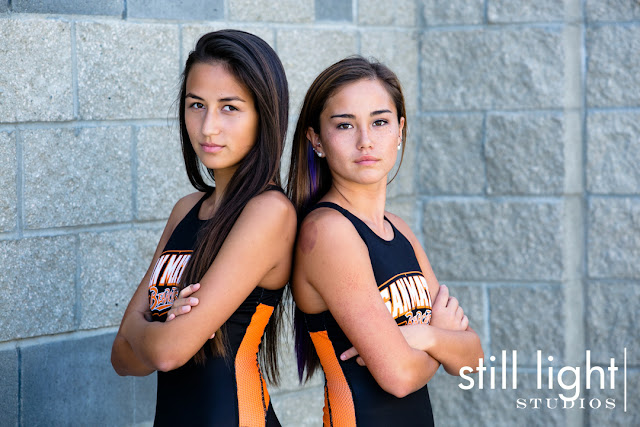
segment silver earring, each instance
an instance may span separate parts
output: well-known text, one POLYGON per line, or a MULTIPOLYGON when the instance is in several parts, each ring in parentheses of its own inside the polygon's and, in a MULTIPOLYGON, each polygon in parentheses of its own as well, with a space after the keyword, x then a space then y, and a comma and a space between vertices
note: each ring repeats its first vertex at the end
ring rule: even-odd
POLYGON ((316 154, 319 158, 323 158, 324 156, 324 154, 314 149, 314 150, 316 154))
POLYGON ((397 147, 397 150, 400 151, 402 146, 402 143, 399 143, 397 147))

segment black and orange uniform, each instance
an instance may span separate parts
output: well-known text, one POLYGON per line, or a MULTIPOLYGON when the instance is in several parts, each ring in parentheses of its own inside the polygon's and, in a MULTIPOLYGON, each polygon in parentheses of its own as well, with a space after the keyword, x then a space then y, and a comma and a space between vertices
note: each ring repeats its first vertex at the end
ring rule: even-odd
MULTIPOLYGON (((167 372, 158 372, 157 401, 154 426, 276 426, 280 425, 271 405, 269 395, 257 361, 257 355, 265 327, 282 295, 283 290, 272 290, 256 287, 224 325, 229 353, 227 357, 213 356, 209 350, 209 345, 205 346, 206 362, 198 363, 191 360, 180 368, 167 372)), ((149 286, 149 299, 152 318, 157 321, 164 321, 171 306, 179 293, 178 282, 195 246, 198 233, 207 221, 198 219, 198 213, 203 202, 210 194, 206 194, 189 212, 172 233, 154 269, 149 286)))
MULTIPOLYGON (((369 427, 399 425, 422 426, 433 426, 433 418, 427 385, 403 398, 398 398, 384 391, 377 383, 367 368, 358 365, 355 357, 343 362, 338 356, 353 346, 329 311, 316 314, 304 314, 305 321, 325 374, 325 400, 323 420, 325 426, 343 427, 356 425, 369 427)), ((313 208, 326 207, 337 210, 350 220, 367 246, 371 263, 380 295, 398 325, 431 322, 431 299, 426 280, 423 275, 410 242, 385 218, 392 226, 394 237, 388 241, 375 234, 365 223, 345 209, 333 203, 321 202, 313 208)))

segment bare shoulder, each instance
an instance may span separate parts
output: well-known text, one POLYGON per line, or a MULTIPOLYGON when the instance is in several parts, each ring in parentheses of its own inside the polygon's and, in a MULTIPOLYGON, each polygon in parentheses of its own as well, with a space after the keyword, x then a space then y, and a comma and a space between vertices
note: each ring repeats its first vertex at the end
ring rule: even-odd
POLYGON ((171 213, 167 224, 175 227, 187 214, 205 194, 204 192, 194 192, 183 197, 178 200, 174 206, 171 213))
POLYGON ((351 222, 343 215, 334 209, 324 207, 316 209, 307 215, 301 225, 298 236, 298 246, 303 255, 309 254, 317 248, 336 248, 346 246, 355 246, 362 242, 351 222))
POLYGON ((385 214, 386 216, 401 233, 414 245, 418 242, 417 238, 407 223, 399 216, 394 214, 387 211, 385 214))
POLYGON ((267 224, 285 226, 296 225, 297 218, 294 206, 284 194, 279 191, 266 191, 250 199, 243 211, 242 216, 250 220, 259 220, 267 224))

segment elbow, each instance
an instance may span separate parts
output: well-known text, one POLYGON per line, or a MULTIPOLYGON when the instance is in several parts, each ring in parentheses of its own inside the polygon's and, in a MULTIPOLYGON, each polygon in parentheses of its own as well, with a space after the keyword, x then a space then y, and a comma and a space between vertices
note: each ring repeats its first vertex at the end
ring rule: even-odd
POLYGON ((152 353, 149 361, 153 368, 158 371, 165 372, 171 371, 176 369, 182 366, 187 363, 188 359, 184 360, 184 358, 177 355, 167 353, 165 348, 165 351, 157 351, 152 353))
POLYGON ((424 385, 419 380, 417 373, 413 373, 411 369, 401 369, 389 373, 391 374, 377 382, 381 387, 384 390, 388 393, 398 398, 403 398, 417 390, 424 385))

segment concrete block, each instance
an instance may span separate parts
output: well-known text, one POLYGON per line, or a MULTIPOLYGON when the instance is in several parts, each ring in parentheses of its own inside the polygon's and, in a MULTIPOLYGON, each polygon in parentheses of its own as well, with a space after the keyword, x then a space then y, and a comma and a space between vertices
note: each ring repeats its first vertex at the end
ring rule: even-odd
POLYGON ((608 366, 613 357, 621 367, 624 354, 624 348, 627 348, 627 365, 640 365, 640 338, 636 327, 640 321, 640 315, 634 302, 640 300, 640 287, 638 283, 629 281, 617 282, 591 281, 587 283, 586 296, 586 325, 587 349, 591 350, 591 359, 593 363, 598 363, 608 366))
POLYGON ((16 174, 17 161, 16 158, 16 141, 15 132, 10 133, 6 132, 0 132, 0 186, 3 190, 0 194, 0 232, 16 230, 17 224, 17 197, 16 174))
POLYGON ((170 108, 177 95, 179 74, 179 40, 177 27, 172 25, 146 24, 136 24, 112 21, 96 23, 76 23, 79 111, 81 117, 88 120, 103 119, 115 119, 166 118, 170 113, 170 108))
POLYGON ((563 21, 564 17, 564 7, 563 2, 559 2, 555 0, 543 0, 533 3, 526 0, 492 0, 487 3, 487 14, 489 23, 531 22, 544 22, 563 21))
POLYGON ((640 171, 637 166, 640 162, 640 145, 638 141, 640 134, 640 113, 624 112, 601 113, 595 112, 587 115, 587 163, 586 167, 587 187, 591 193, 601 193, 640 194, 640 171))
POLYGON ((638 261, 640 257, 640 200, 633 198, 609 198, 591 197, 588 206, 587 241, 587 259, 588 277, 596 278, 640 279, 640 265, 638 261))
POLYGON ((315 0, 280 0, 275 8, 270 0, 228 0, 228 12, 230 21, 282 22, 283 23, 308 23, 313 21, 315 17, 315 0))
POLYGON ((482 0, 424 0, 419 0, 418 3, 422 10, 424 23, 428 26, 448 25, 459 24, 479 24, 483 23, 484 17, 484 1, 482 0))
POLYGON ((417 191, 421 194, 482 194, 485 186, 485 168, 482 149, 483 116, 478 114, 452 115, 447 114, 424 117, 420 117, 418 127, 421 138, 417 150, 418 177, 417 186, 417 191))
POLYGON ((422 111, 437 110, 560 108, 563 102, 564 56, 562 48, 562 31, 558 28, 517 28, 519 29, 454 31, 429 31, 423 34, 420 70, 422 81, 422 111))
POLYGON ((24 158, 24 197, 25 223, 28 228, 41 228, 126 221, 131 219, 131 192, 130 129, 122 127, 102 128, 56 129, 27 130, 22 133, 22 139, 24 158))
POLYGON ((417 215, 419 207, 418 202, 415 197, 408 196, 410 197, 400 197, 387 199, 385 210, 399 216, 402 220, 406 222, 413 232, 415 233, 419 230, 419 226, 417 218, 417 215))
POLYGON ((0 351, 0 396, 4 396, 0 400, 0 411, 2 414, 2 426, 17 426, 19 423, 18 417, 19 411, 19 377, 18 354, 15 348, 0 351))
POLYGON ((309 427, 321 424, 323 415, 324 397, 324 386, 318 386, 305 389, 299 391, 281 394, 275 394, 271 395, 273 407, 280 422, 283 426, 292 426, 309 427))
POLYGON ((137 427, 142 427, 142 425, 147 425, 152 426, 155 415, 157 388, 157 375, 154 371, 154 373, 145 377, 133 377, 135 402, 134 418, 134 422, 137 427))
POLYGON ((415 27, 418 23, 418 8, 416 2, 403 0, 391 0, 385 3, 386 7, 379 7, 380 3, 376 0, 358 0, 357 4, 358 10, 358 25, 373 25, 403 27, 415 27))
POLYGON ((74 328, 75 285, 74 280, 76 269, 75 237, 66 236, 57 237, 27 238, 15 241, 0 241, 0 266, 2 266, 5 291, 0 292, 0 306, 5 307, 0 313, 0 323, 4 326, 0 330, 0 341, 4 341, 28 337, 67 332, 74 328))
POLYGON ((562 406, 561 400, 558 396, 558 390, 537 389, 535 374, 518 371, 517 390, 511 389, 511 371, 507 377, 507 389, 501 390, 501 374, 496 368, 496 387, 491 389, 489 381, 489 374, 485 373, 483 380, 483 388, 479 389, 478 374, 469 375, 474 379, 474 387, 468 390, 461 389, 459 385, 469 386, 469 382, 459 377, 453 377, 440 369, 434 377, 428 384, 435 422, 439 426, 451 427, 466 426, 492 426, 505 427, 530 425, 543 426, 561 426, 566 425, 567 411, 559 408, 550 409, 546 406, 548 398, 552 407, 557 403, 562 406), (531 398, 543 399, 537 410, 528 403, 531 398), (527 407, 518 409, 517 402, 521 398, 527 399, 527 407))
POLYGON ((636 1, 614 0, 589 0, 585 2, 586 14, 588 21, 630 21, 640 19, 640 3, 636 1))
POLYGON ((80 261, 81 265, 80 284, 80 320, 79 324, 81 329, 90 329, 113 326, 118 326, 131 297, 137 288, 150 265, 158 242, 162 233, 162 229, 150 230, 129 229, 121 231, 80 234, 80 261))
POLYGON ((72 425, 132 425, 134 408, 133 391, 133 379, 118 377, 110 363, 110 356, 114 333, 109 333, 92 337, 63 340, 45 344, 35 344, 22 347, 21 404, 21 417, 22 425, 54 425, 63 421, 72 425))
POLYGON ((2 13, 8 11, 9 7, 9 0, 2 0, 0 3, 0 13, 2 13))
POLYGON ((361 55, 367 58, 374 58, 388 66, 398 77, 401 83, 405 100, 405 105, 409 118, 416 115, 418 103, 418 34, 414 32, 402 32, 392 31, 373 30, 361 32, 361 55))
POLYGON ((319 73, 330 65, 350 55, 357 53, 357 35, 353 32, 343 31, 308 29, 278 29, 276 36, 279 56, 287 73, 290 95, 290 113, 293 117, 298 115, 307 90, 319 73))
POLYGON ((315 0, 315 17, 316 21, 340 21, 353 22, 353 9, 352 0, 315 0))
MULTIPOLYGON (((184 64, 189 54, 195 47, 196 43, 202 35, 210 32, 227 28, 227 26, 222 24, 216 25, 215 26, 198 24, 191 24, 182 26, 182 37, 181 56, 183 60, 180 66, 180 71, 182 72, 184 68, 184 64)), ((245 31, 255 35, 261 38, 268 43, 271 47, 275 49, 275 39, 274 30, 266 26, 258 25, 248 25, 234 25, 233 28, 239 30, 245 31)))
POLYGON ((195 191, 191 185, 186 175, 179 136, 179 128, 176 123, 173 127, 145 127, 137 129, 137 218, 145 220, 168 218, 173 207, 180 198, 195 191))
POLYGON ((485 152, 487 176, 487 193, 492 194, 559 194, 563 192, 564 176, 564 130, 562 114, 490 114, 487 119, 485 152))
POLYGON ((588 107, 611 107, 636 106, 640 105, 640 91, 628 89, 640 87, 640 58, 637 54, 640 49, 640 26, 600 26, 588 28, 586 38, 587 60, 587 77, 588 84, 586 90, 588 107))
POLYGON ((121 16, 123 12, 123 4, 122 0, 103 0, 98 2, 89 0, 12 0, 12 12, 23 13, 65 14, 90 15, 114 15, 121 16))
POLYGON ((429 200, 424 203, 422 229, 424 240, 434 270, 441 281, 454 280, 487 279, 504 280, 517 279, 528 280, 560 280, 562 273, 562 205, 560 201, 534 202, 488 201, 474 199, 464 200, 447 201, 429 200))
POLYGON ((57 21, 37 19, 0 19, 0 57, 2 57, 2 73, 0 73, 0 121, 5 123, 35 121, 58 121, 71 120, 73 115, 71 40, 70 23, 57 21))
MULTIPOLYGON (((640 411, 637 410, 637 404, 640 400, 640 371, 636 369, 628 370, 627 375, 627 410, 625 413, 624 398, 624 376, 621 374, 622 366, 615 377, 615 390, 610 390, 610 385, 606 384, 604 390, 600 388, 601 383, 586 392, 588 397, 585 399, 584 406, 588 408, 593 399, 597 399, 602 406, 597 410, 589 409, 585 417, 588 421, 588 425, 594 426, 598 425, 615 427, 640 426, 640 411), (607 409, 606 404, 606 399, 613 399, 614 408, 607 409)), ((608 371, 604 370, 607 375, 607 382, 610 379, 608 371)), ((616 363, 623 360, 616 357, 616 363)), ((594 381, 598 374, 593 373, 594 381)), ((603 370, 609 365, 603 365, 603 370)), ((593 402, 596 406, 599 402, 593 402)))
POLYGON ((178 2, 167 0, 127 0, 127 16, 134 18, 166 19, 175 20, 224 20, 224 0, 189 0, 178 2))
POLYGON ((517 356, 518 366, 536 367, 536 350, 542 350, 542 362, 544 366, 551 365, 547 360, 548 355, 553 357, 553 366, 558 366, 564 359, 564 323, 563 306, 564 302, 562 286, 557 285, 535 285, 531 286, 508 286, 496 287, 489 289, 489 300, 491 340, 491 353, 498 358, 502 350, 506 350, 510 362, 512 350, 517 350, 517 356))

